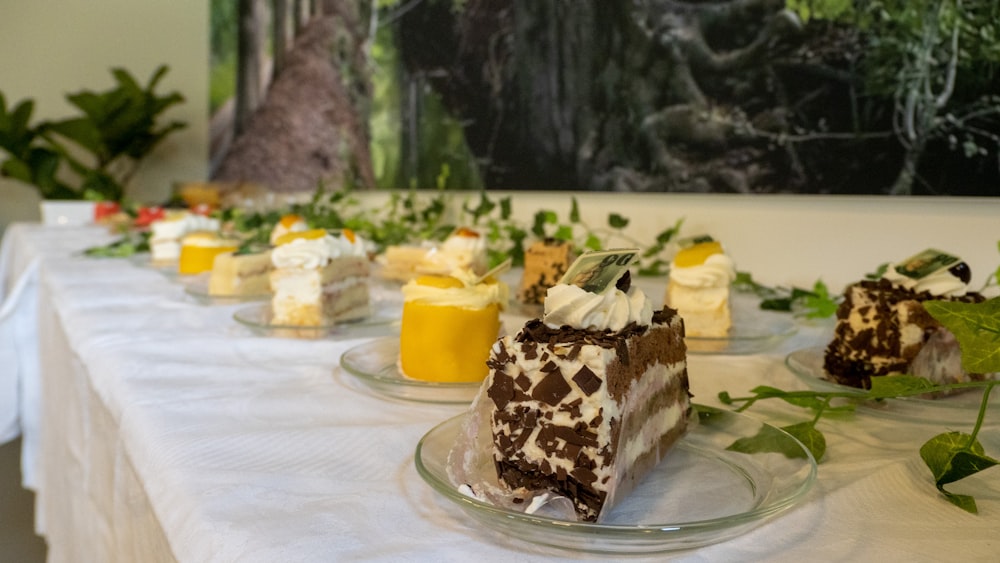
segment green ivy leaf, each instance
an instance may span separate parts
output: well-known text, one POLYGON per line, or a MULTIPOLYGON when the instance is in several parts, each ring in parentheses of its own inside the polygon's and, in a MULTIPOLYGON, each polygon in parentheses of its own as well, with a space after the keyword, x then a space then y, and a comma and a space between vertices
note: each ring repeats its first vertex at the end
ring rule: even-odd
POLYGON ((584 247, 590 250, 598 251, 602 249, 603 246, 599 237, 592 233, 588 235, 584 244, 584 247))
POLYGON ((779 453, 790 458, 801 458, 806 457, 805 452, 793 442, 789 441, 784 433, 776 428, 769 425, 762 425, 759 431, 754 436, 739 438, 725 449, 748 454, 765 453, 779 453))
POLYGON ((929 391, 934 385, 932 382, 924 378, 908 375, 888 375, 884 376, 874 376, 870 378, 871 382, 871 388, 868 396, 873 399, 879 399, 909 396, 915 395, 929 391))
POLYGON ((782 427, 781 429, 793 436, 807 448, 817 462, 821 460, 825 454, 826 446, 825 436, 820 431, 816 429, 814 423, 810 422, 804 422, 782 427))
POLYGON ((579 223, 581 219, 580 214, 578 202, 574 195, 571 199, 571 208, 569 216, 569 221, 574 224, 579 223))
POLYGON ((981 303, 967 303, 943 301, 924 301, 925 310, 954 334, 959 343, 962 354, 962 368, 969 373, 988 373, 1000 371, 1000 297, 995 297, 981 303))
POLYGON ((920 449, 921 457, 934 476, 937 488, 943 493, 950 502, 972 513, 977 513, 977 506, 972 496, 952 494, 944 489, 944 485, 957 481, 1000 463, 999 461, 986 455, 983 446, 969 434, 955 431, 941 434, 926 442, 920 449))
POLYGON ((615 229, 622 229, 626 227, 629 223, 629 219, 628 219, 617 213, 610 213, 608 217, 608 222, 609 226, 615 229))

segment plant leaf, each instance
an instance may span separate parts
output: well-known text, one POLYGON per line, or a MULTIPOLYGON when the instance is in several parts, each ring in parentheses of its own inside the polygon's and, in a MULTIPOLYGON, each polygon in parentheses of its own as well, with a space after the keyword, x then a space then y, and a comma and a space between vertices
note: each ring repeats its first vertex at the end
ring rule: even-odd
POLYGON ((873 399, 880 399, 907 396, 919 394, 925 392, 934 387, 934 384, 925 378, 907 375, 888 375, 884 376, 875 376, 871 377, 871 388, 868 396, 873 399))
POLYGON ((615 229, 622 229, 626 227, 629 223, 629 219, 628 219, 617 213, 610 213, 608 217, 608 222, 609 226, 615 229))
POLYGON ((787 432, 801 442, 811 453, 817 462, 821 460, 825 453, 826 447, 825 437, 815 426, 812 422, 803 422, 792 425, 782 427, 782 430, 787 432))
POLYGON ((924 301, 925 310, 954 334, 960 345, 963 369, 970 373, 988 373, 1000 371, 1000 297, 995 297, 981 303, 966 303, 943 301, 924 301))
POLYGON ((972 440, 971 436, 961 432, 953 431, 938 435, 926 442, 920 449, 920 455, 934 476, 937 484, 940 486, 957 481, 1000 463, 999 461, 986 455, 983 447, 978 440, 972 440))
POLYGON ((579 223, 581 219, 580 218, 580 214, 578 202, 574 195, 571 199, 571 208, 569 218, 570 223, 579 223))
POLYGON ((791 458, 801 458, 806 457, 805 452, 793 442, 789 441, 784 433, 769 425, 762 425, 759 431, 754 436, 739 438, 725 449, 748 454, 763 453, 779 453, 791 458))

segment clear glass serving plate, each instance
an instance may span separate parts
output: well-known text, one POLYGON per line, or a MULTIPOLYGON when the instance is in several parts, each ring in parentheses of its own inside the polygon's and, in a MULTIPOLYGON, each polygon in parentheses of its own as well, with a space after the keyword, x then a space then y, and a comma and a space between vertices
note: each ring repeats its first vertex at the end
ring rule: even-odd
POLYGON ((273 311, 269 302, 250 305, 236 310, 232 316, 235 320, 260 335, 291 338, 322 338, 330 336, 343 336, 358 337, 383 335, 397 331, 402 310, 397 306, 376 301, 367 306, 348 311, 330 323, 314 326, 281 325, 273 322, 273 311))
POLYGON ((725 354, 740 355, 760 353, 772 348, 797 331, 797 325, 791 314, 764 310, 759 308, 760 300, 751 295, 733 292, 731 302, 732 327, 727 335, 722 337, 698 337, 689 335, 685 339, 690 354, 725 354))
POLYGON ((233 304, 245 302, 261 301, 269 299, 272 293, 225 295, 213 294, 209 292, 209 274, 204 274, 196 276, 191 276, 190 279, 183 279, 183 283, 185 287, 185 293, 193 297, 200 302, 206 304, 233 304))
MULTIPOLYGON (((907 397, 859 402, 858 409, 866 413, 895 419, 936 424, 949 423, 968 425, 974 424, 982 401, 982 393, 978 390, 972 390, 940 398, 907 397)), ((824 347, 810 347, 791 352, 785 359, 786 366, 808 386, 813 390, 856 393, 860 395, 864 392, 857 388, 840 384, 831 380, 823 367, 824 347)), ((993 392, 990 397, 989 410, 1000 414, 1000 393, 993 392)), ((1000 424, 996 417, 987 416, 986 424, 1000 424)))
POLYGON ((341 356, 340 364, 343 369, 362 383, 379 393, 394 398, 412 401, 435 403, 470 403, 481 386, 481 382, 461 383, 435 382, 412 379, 402 374, 398 368, 399 346, 399 338, 381 338, 351 348, 341 356))
POLYGON ((548 547, 607 555, 646 554, 694 548, 720 542, 743 534, 785 511, 803 498, 816 480, 816 464, 809 452, 794 438, 781 430, 742 414, 702 407, 692 428, 630 495, 611 511, 606 522, 600 524, 562 520, 504 509, 461 493, 448 475, 448 455, 466 415, 451 418, 429 431, 416 447, 415 462, 418 473, 436 491, 482 525, 505 536, 548 547), (747 454, 727 449, 738 439, 754 436, 765 429, 774 440, 773 445, 795 453, 793 457, 778 453, 747 454))

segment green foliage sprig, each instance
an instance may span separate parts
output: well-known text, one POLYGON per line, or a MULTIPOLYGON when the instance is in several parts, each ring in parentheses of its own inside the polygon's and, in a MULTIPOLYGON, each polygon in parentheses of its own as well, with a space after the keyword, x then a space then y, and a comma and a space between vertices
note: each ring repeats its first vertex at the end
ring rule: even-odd
MULTIPOLYGON (((945 486, 998 464, 1000 460, 988 456, 978 438, 989 404, 990 393, 1000 381, 978 381, 937 385, 925 379, 908 375, 872 376, 870 390, 820 391, 787 391, 767 386, 759 386, 751 390, 751 396, 733 397, 725 391, 719 393, 719 400, 728 405, 740 404, 735 410, 744 411, 761 400, 778 399, 795 406, 811 409, 814 413, 812 419, 781 428, 800 440, 819 462, 825 454, 826 441, 817 424, 823 415, 833 412, 850 412, 860 402, 898 398, 979 388, 983 394, 976 420, 971 433, 952 431, 940 434, 927 441, 920 449, 921 457, 933 475, 936 488, 948 501, 969 512, 978 513, 974 497, 948 492, 945 486)), ((968 373, 983 373, 1000 372, 1000 297, 976 304, 942 301, 928 301, 923 304, 928 312, 954 334, 962 350, 962 367, 968 373)), ((735 442, 730 448, 748 453, 770 451, 773 443, 765 433, 735 442)))
POLYGON ((169 69, 161 65, 153 74, 144 88, 124 69, 112 69, 117 86, 103 92, 82 91, 65 96, 69 103, 81 112, 82 116, 30 125, 35 102, 27 99, 8 109, 6 99, 0 93, 0 148, 8 157, 0 163, 0 174, 35 186, 44 199, 83 199, 121 201, 128 185, 143 159, 170 134, 186 126, 184 122, 174 121, 160 125, 158 120, 162 113, 172 106, 185 100, 177 91, 160 97, 154 91, 169 69), (79 182, 75 186, 61 178, 61 170, 64 164, 77 176, 79 182), (81 150, 87 153, 86 159, 79 157, 81 150))
POLYGON ((822 280, 817 280, 811 290, 797 287, 768 286, 755 281, 750 272, 737 272, 733 287, 736 291, 753 294, 761 299, 760 308, 766 310, 789 312, 811 319, 829 318, 835 314, 841 300, 840 296, 831 295, 827 286, 822 280))

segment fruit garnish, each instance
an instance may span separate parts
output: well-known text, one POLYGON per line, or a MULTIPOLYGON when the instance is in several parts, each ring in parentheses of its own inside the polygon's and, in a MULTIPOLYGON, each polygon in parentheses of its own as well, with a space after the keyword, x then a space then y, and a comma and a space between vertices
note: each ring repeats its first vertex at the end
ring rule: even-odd
POLYGON ((286 214, 280 219, 279 224, 283 227, 287 229, 300 222, 304 222, 303 217, 297 214, 286 214))
POLYGON ((416 280, 416 284, 422 286, 433 287, 445 289, 450 288, 460 288, 464 287, 463 282, 456 278, 449 276, 421 275, 416 280))
POLYGON ((110 201, 100 201, 95 203, 94 214, 94 219, 97 221, 113 216, 121 210, 121 206, 118 202, 110 201))
POLYGON ((696 266, 704 264, 708 257, 715 254, 722 254, 723 252, 721 243, 717 241, 712 241, 696 244, 690 247, 678 251, 674 258, 674 264, 678 267, 687 267, 696 266))
POLYGON ((313 240, 320 239, 327 235, 327 231, 323 229, 312 229, 304 231, 286 233, 278 237, 275 241, 275 246, 286 244, 298 239, 309 240, 313 240))
POLYGON ((149 207, 139 207, 137 217, 134 223, 137 226, 147 226, 154 221, 163 219, 166 213, 164 208, 160 206, 153 206, 149 207))

